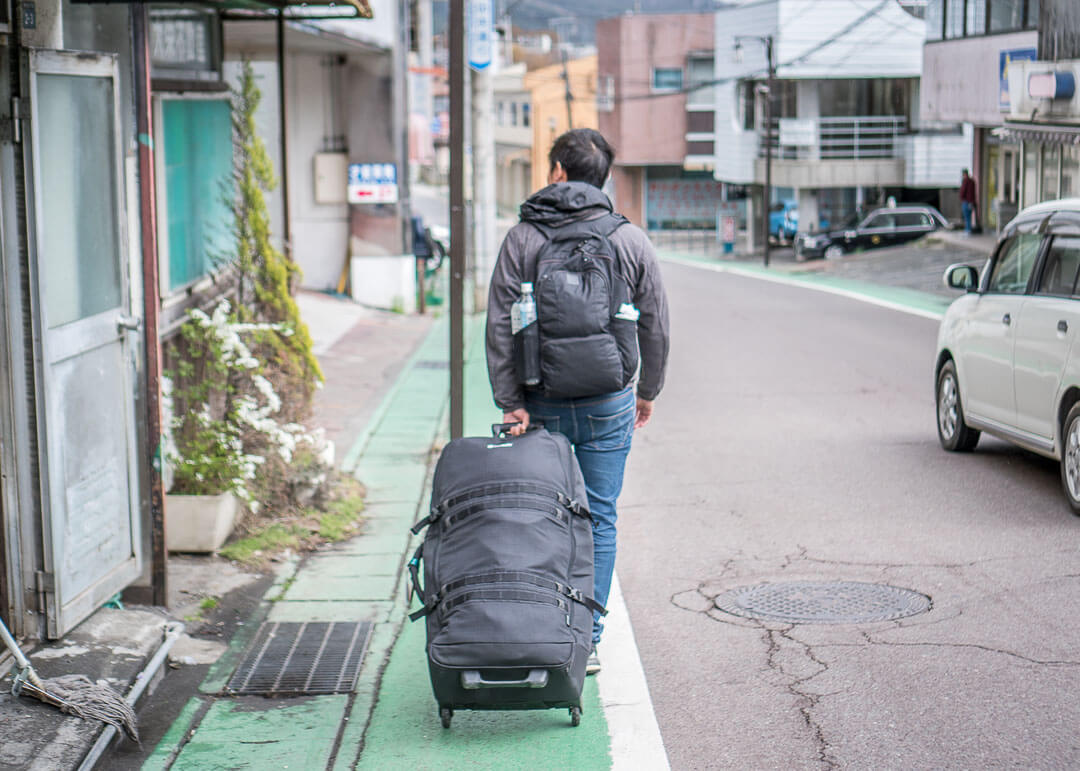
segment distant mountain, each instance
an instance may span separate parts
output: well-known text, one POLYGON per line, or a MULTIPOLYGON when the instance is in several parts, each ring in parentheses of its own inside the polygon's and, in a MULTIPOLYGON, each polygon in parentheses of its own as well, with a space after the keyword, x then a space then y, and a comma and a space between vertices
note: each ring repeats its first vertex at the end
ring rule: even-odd
MULTIPOLYGON (((651 13, 712 12, 718 4, 712 0, 595 0, 585 3, 580 0, 495 0, 497 19, 509 8, 511 18, 516 26, 526 29, 556 30, 564 41, 579 44, 592 44, 595 40, 595 23, 601 19, 620 15, 628 12, 651 13)), ((433 0, 436 33, 442 31, 446 22, 448 0, 433 0)))

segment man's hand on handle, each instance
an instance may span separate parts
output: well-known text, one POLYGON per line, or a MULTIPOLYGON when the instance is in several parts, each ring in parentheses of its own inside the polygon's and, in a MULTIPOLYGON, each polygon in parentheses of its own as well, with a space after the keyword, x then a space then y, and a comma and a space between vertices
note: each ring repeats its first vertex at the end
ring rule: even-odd
POLYGON ((503 413, 503 423, 518 423, 509 429, 509 433, 513 436, 519 436, 525 433, 530 423, 530 419, 528 411, 523 407, 512 411, 503 413))
POLYGON ((649 421, 652 415, 654 402, 637 396, 636 405, 636 416, 634 425, 635 429, 639 429, 645 426, 649 421))

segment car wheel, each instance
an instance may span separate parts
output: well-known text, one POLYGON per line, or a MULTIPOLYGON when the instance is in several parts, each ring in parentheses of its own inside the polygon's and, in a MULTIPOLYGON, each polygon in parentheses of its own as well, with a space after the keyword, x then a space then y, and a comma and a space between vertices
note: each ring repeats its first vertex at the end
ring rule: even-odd
POLYGON ((954 363, 950 360, 944 364, 938 376, 936 394, 938 436, 943 448, 950 451, 969 451, 975 448, 979 440, 980 432, 969 427, 964 420, 961 397, 954 363))
POLYGON ((1070 410, 1064 423, 1061 464, 1061 476, 1064 492, 1074 513, 1080 515, 1080 403, 1076 403, 1070 410))
POLYGON ((834 260, 842 258, 844 255, 844 251, 842 247, 836 244, 826 247, 824 254, 825 259, 830 260, 834 260))

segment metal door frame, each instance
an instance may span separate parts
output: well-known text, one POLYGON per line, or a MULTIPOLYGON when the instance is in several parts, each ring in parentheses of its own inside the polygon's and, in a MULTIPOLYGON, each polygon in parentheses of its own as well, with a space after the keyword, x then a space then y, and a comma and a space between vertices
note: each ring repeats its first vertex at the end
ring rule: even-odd
MULTIPOLYGON (((127 464, 132 556, 102 576, 78 597, 62 598, 53 523, 52 489, 58 471, 50 461, 47 406, 55 402, 49 398, 52 384, 49 372, 51 363, 74 353, 79 346, 62 346, 50 338, 44 300, 48 279, 39 266, 39 245, 43 240, 43 220, 36 215, 43 207, 41 184, 35 149, 40 143, 37 91, 37 79, 40 74, 111 78, 113 85, 113 139, 117 246, 122 260, 119 271, 120 283, 121 314, 130 314, 132 306, 128 225, 125 202, 126 178, 124 171, 122 98, 118 56, 114 54, 31 49, 28 53, 27 72, 30 100, 30 123, 24 148, 27 180, 31 190, 27 197, 34 213, 27 216, 32 236, 28 250, 34 325, 35 357, 39 372, 37 388, 40 483, 43 570, 38 572, 38 595, 43 598, 48 638, 60 637, 110 597, 112 592, 101 592, 101 583, 136 579, 142 572, 141 524, 139 484, 137 420, 133 410, 127 430, 130 451, 127 464)), ((113 308, 78 321, 96 329, 117 328, 117 309, 113 308)), ((134 367, 125 367, 122 377, 133 407, 137 402, 134 367)), ((125 344, 125 362, 131 362, 136 347, 129 338, 125 344)))

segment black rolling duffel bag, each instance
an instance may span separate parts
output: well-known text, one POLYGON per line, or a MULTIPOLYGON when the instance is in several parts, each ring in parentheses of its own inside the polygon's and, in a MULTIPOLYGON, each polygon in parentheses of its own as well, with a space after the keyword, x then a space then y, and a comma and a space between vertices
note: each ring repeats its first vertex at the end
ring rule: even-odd
POLYGON ((428 527, 426 538, 409 563, 413 589, 424 605, 409 617, 414 621, 426 616, 429 671, 443 726, 449 728, 454 709, 528 709, 569 708, 573 726, 580 723, 582 690, 591 642, 592 610, 604 611, 593 599, 593 552, 592 525, 581 471, 566 437, 533 428, 520 437, 508 437, 505 425, 495 425, 495 438, 469 437, 451 441, 442 452, 434 473, 430 515, 412 527, 415 534, 428 527), (423 562, 424 581, 418 577, 423 562))

